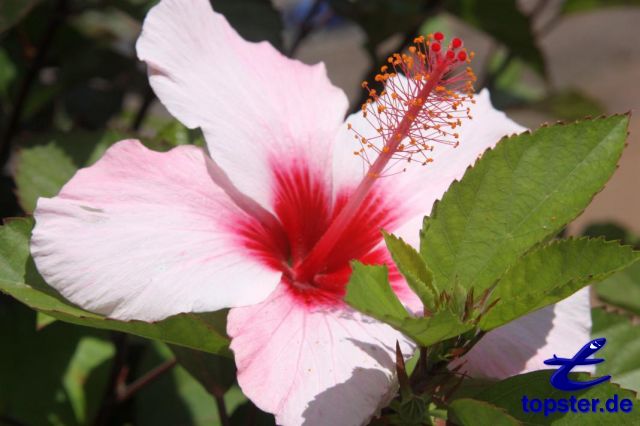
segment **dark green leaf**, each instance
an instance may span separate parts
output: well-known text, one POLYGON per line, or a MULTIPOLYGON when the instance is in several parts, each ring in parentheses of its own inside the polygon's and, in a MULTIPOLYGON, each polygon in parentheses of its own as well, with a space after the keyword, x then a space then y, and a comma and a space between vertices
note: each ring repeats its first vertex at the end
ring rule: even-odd
POLYGON ((421 253, 434 274, 435 285, 441 290, 453 287, 456 282, 467 288, 475 287, 476 294, 494 284, 501 275, 532 247, 557 233, 584 209, 613 173, 624 146, 627 134, 628 116, 622 115, 565 125, 556 125, 504 139, 493 149, 488 151, 465 174, 460 182, 454 182, 433 209, 431 216, 425 219, 421 237, 421 253))
POLYGON ((592 312, 592 334, 593 338, 603 337, 607 338, 607 345, 597 353, 599 358, 604 358, 605 362, 598 364, 596 370, 598 375, 611 375, 614 381, 624 387, 640 393, 640 328, 629 316, 607 312, 601 308, 594 308, 592 312))
POLYGON ((636 315, 640 315, 640 264, 636 263, 630 267, 612 276, 596 286, 596 291, 599 298, 607 303, 624 309, 636 315))
POLYGON ((605 111, 604 107, 597 101, 580 92, 573 90, 568 90, 562 92, 554 93, 539 101, 532 104, 531 108, 551 116, 560 120, 571 120, 582 119, 588 116, 597 116, 603 114, 605 111))
POLYGON ((139 321, 119 321, 82 310, 64 299, 52 288, 46 285, 37 272, 29 253, 29 240, 33 223, 32 219, 16 219, 10 221, 0 228, 0 291, 10 295, 30 307, 60 320, 90 327, 121 331, 202 351, 229 356, 228 339, 225 333, 226 312, 222 311, 202 314, 179 314, 158 322, 150 323, 139 321))
POLYGON ((603 222, 601 223, 594 223, 588 226, 583 230, 582 234, 591 237, 602 237, 608 240, 616 240, 626 245, 631 245, 639 249, 640 249, 640 239, 632 233, 615 223, 607 222, 603 222))
POLYGON ((489 299, 489 303, 497 300, 497 304, 480 320, 480 327, 485 330, 493 329, 543 307, 557 302, 569 296, 587 284, 601 280, 640 259, 640 252, 634 252, 630 246, 622 246, 615 242, 607 242, 602 239, 582 239, 557 240, 545 246, 538 247, 525 255, 499 280, 496 288, 489 299))
POLYGON ((541 74, 545 74, 545 67, 544 58, 537 46, 529 18, 520 11, 515 0, 493 0, 489 8, 486 2, 481 0, 448 0, 445 4, 447 10, 495 38, 499 42, 503 44, 517 56, 529 63, 536 70, 541 74))
POLYGON ((429 346, 436 343, 461 334, 473 328, 473 325, 462 322, 459 316, 447 308, 433 313, 430 317, 416 317, 408 313, 393 291, 388 281, 388 269, 384 266, 378 266, 364 265, 354 261, 353 270, 347 289, 346 302, 355 309, 390 325, 403 333, 422 346, 429 346))
POLYGON ((579 12, 586 12, 602 8, 610 7, 633 6, 640 6, 640 0, 564 0, 562 8, 562 13, 567 14, 579 12))
POLYGON ((497 407, 486 402, 465 398, 455 400, 449 407, 448 412, 448 419, 462 426, 516 426, 522 424, 510 415, 502 408, 497 407))
MULTIPOLYGON (((579 392, 568 392, 555 389, 550 384, 550 376, 554 370, 541 370, 512 377, 480 389, 469 397, 477 400, 484 401, 497 407, 505 409, 512 416, 527 425, 579 425, 584 426, 610 424, 621 425, 635 425, 640 424, 639 402, 634 392, 624 389, 613 383, 607 382, 579 392), (568 412, 569 413, 552 412, 545 416, 543 412, 524 412, 522 399, 525 395, 529 400, 536 399, 544 400, 548 398, 559 398, 568 399, 574 396, 578 399, 599 399, 599 407, 603 407, 607 400, 618 394, 618 400, 625 399, 632 400, 634 407, 630 413, 624 413, 619 410, 615 413, 603 413, 598 410, 594 413, 568 412)), ((589 380, 589 375, 585 373, 570 374, 571 380, 582 381, 589 380)))
POLYGON ((15 25, 29 13, 34 6, 38 4, 41 0, 2 0, 0 3, 0 33, 4 32, 15 25))

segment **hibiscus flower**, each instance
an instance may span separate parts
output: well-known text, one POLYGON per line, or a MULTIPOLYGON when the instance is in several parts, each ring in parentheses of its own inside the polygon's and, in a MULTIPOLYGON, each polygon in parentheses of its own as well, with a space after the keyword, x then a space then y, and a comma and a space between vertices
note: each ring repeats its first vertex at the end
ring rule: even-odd
MULTIPOLYGON (((393 397, 397 388, 394 371, 395 341, 409 355, 414 346, 396 330, 349 308, 342 300, 353 259, 370 264, 388 263, 395 292, 411 310, 420 310, 418 301, 393 266, 382 241, 381 228, 393 233, 416 245, 422 217, 455 179, 459 179, 480 154, 506 134, 523 130, 491 106, 487 91, 446 104, 451 87, 424 88, 425 83, 386 72, 379 78, 409 97, 415 89, 426 95, 442 92, 430 107, 472 112, 473 120, 455 120, 456 133, 439 131, 413 142, 414 122, 438 115, 417 96, 412 107, 397 109, 395 119, 384 120, 380 106, 392 106, 396 99, 372 94, 374 99, 359 113, 344 119, 348 104, 344 93, 329 82, 323 64, 309 66, 283 56, 267 43, 246 43, 205 0, 163 0, 148 13, 137 47, 138 57, 147 63, 151 86, 167 109, 187 127, 203 129, 208 149, 184 145, 164 153, 151 151, 135 140, 123 140, 111 147, 95 165, 78 171, 55 198, 40 198, 34 214, 36 223, 30 247, 38 269, 47 282, 72 302, 88 310, 122 320, 156 321, 181 312, 203 312, 229 308, 228 329, 242 391, 261 409, 274 414, 279 425, 361 425, 393 397), (423 166, 409 164, 421 155, 423 166)), ((499 378, 541 367, 558 347, 579 349, 588 335, 590 324, 587 293, 581 292, 571 298, 488 334, 466 357, 466 368, 475 374, 499 378)), ((450 61, 464 63, 467 55, 458 53, 450 61)), ((445 55, 446 45, 429 48, 445 55)), ((455 86, 466 79, 442 81, 455 86)), ((412 52, 419 62, 424 52, 412 52)), ((429 59, 415 66, 429 67, 429 59)), ((460 40, 450 42, 459 49, 460 40)))

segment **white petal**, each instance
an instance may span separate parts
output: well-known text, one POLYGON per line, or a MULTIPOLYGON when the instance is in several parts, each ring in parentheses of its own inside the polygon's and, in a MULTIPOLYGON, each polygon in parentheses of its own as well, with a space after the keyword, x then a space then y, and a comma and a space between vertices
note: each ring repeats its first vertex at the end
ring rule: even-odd
POLYGON ((231 309, 228 319, 228 333, 232 339, 231 348, 234 352, 238 369, 238 381, 244 393, 261 409, 275 414, 277 423, 284 425, 329 425, 336 426, 364 424, 395 395, 397 388, 394 365, 396 340, 400 341, 403 353, 408 356, 412 351, 411 345, 400 333, 385 325, 346 308, 310 308, 290 294, 283 282, 268 300, 257 306, 231 309))
POLYGON ((273 170, 280 168, 289 169, 297 163, 304 162, 313 166, 313 172, 327 182, 330 178, 331 144, 343 119, 348 104, 344 93, 329 83, 323 64, 309 66, 283 56, 267 43, 249 43, 242 39, 221 15, 213 12, 208 0, 162 0, 147 16, 137 48, 139 58, 148 64, 151 84, 159 98, 172 114, 189 127, 200 127, 204 130, 211 156, 222 167, 239 190, 273 211, 273 170))
MULTIPOLYGON (((467 371, 471 376, 502 379, 514 375, 542 369, 554 368, 543 364, 544 360, 552 358, 554 354, 559 357, 572 358, 580 348, 590 341, 591 318, 588 288, 584 288, 568 298, 554 305, 546 307, 490 332, 480 340, 464 358, 462 371, 467 371)), ((574 371, 594 371, 593 366, 575 367, 574 371)))
POLYGON ((128 140, 114 145, 95 165, 79 171, 64 187, 58 196, 50 199, 40 198, 34 214, 36 221, 31 244, 31 251, 38 269, 47 282, 76 304, 86 309, 120 319, 158 320, 177 313, 210 311, 260 302, 273 290, 279 281, 281 274, 266 262, 265 252, 253 249, 260 240, 247 240, 246 233, 259 228, 254 220, 234 204, 220 187, 215 184, 208 169, 210 160, 200 149, 193 146, 183 146, 164 153, 151 152, 136 141, 128 140))

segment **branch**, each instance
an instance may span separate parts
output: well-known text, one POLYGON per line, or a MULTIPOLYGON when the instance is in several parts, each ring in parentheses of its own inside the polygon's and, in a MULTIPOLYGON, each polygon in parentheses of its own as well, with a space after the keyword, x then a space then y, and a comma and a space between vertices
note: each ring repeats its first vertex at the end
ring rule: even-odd
POLYGON ((155 95, 151 87, 147 85, 144 93, 142 102, 137 112, 131 125, 131 130, 138 131, 142 125, 146 117, 150 107, 155 99, 155 95))
POLYGON ((113 363, 111 369, 108 383, 106 388, 106 392, 102 403, 93 423, 94 426, 103 426, 108 424, 115 406, 116 402, 117 389, 126 378, 126 374, 128 370, 126 363, 128 352, 127 335, 123 333, 112 332, 112 340, 116 350, 113 363))
POLYGON ((143 388, 156 380, 171 369, 177 364, 177 360, 174 358, 163 363, 147 373, 129 385, 120 389, 117 393, 116 398, 116 402, 119 403, 125 402, 143 388))
POLYGON ((220 396, 216 395, 215 398, 216 404, 218 409, 218 413, 222 426, 230 426, 230 421, 226 408, 225 402, 223 396, 220 396))

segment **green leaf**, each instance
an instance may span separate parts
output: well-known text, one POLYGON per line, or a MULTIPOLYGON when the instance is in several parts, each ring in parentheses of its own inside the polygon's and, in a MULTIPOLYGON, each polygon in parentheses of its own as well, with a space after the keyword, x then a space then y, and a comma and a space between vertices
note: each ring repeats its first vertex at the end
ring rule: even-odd
POLYGON ((150 323, 139 321, 120 321, 82 310, 66 300, 44 282, 37 272, 29 253, 29 240, 34 221, 30 219, 13 219, 0 228, 0 291, 13 297, 30 307, 60 320, 90 327, 126 332, 140 336, 211 353, 229 356, 228 339, 225 333, 226 311, 200 314, 179 314, 158 322, 150 323))
POLYGON ((0 3, 0 33, 3 33, 15 25, 27 15, 41 0, 3 0, 0 3))
POLYGON ((384 232, 384 238, 388 249, 398 269, 402 274, 411 288, 418 296, 425 307, 432 311, 436 308, 436 300, 438 293, 433 284, 433 275, 418 252, 410 245, 406 243, 400 238, 384 232))
MULTIPOLYGON (((637 399, 634 392, 624 389, 613 383, 606 382, 579 392, 568 392, 555 389, 550 385, 550 376, 556 370, 541 370, 516 376, 487 386, 478 390, 467 397, 486 402, 506 410, 510 415, 527 425, 579 425, 584 426, 610 424, 621 425, 635 425, 640 424, 640 411, 638 407, 640 403, 637 399), (607 400, 617 394, 619 399, 629 399, 633 401, 634 409, 629 413, 603 413, 598 410, 594 413, 568 412, 569 413, 551 412, 546 417, 543 412, 524 412, 522 399, 525 395, 530 401, 535 398, 543 401, 548 398, 561 399, 568 399, 574 396, 578 399, 599 399, 599 407, 603 407, 607 400)), ((589 375, 585 373, 571 373, 570 378, 577 381, 589 380, 589 375)))
POLYGON ((557 233, 583 210, 614 172, 624 146, 627 134, 628 116, 619 115, 567 125, 556 125, 504 139, 493 149, 488 151, 465 174, 461 181, 453 183, 425 220, 421 236, 421 254, 434 274, 435 284, 441 290, 453 287, 456 281, 467 288, 475 287, 476 294, 492 286, 501 275, 532 247, 557 233))
POLYGON ((75 132, 55 134, 45 136, 46 142, 37 139, 31 146, 23 148, 19 153, 16 160, 15 180, 17 187, 17 194, 21 207, 28 213, 34 211, 38 197, 51 197, 57 194, 62 187, 74 174, 81 167, 91 165, 101 157, 109 146, 123 138, 120 134, 113 132, 90 132, 79 131, 75 132))
POLYGON ((461 426, 516 426, 522 424, 517 420, 511 416, 503 409, 490 404, 486 402, 467 398, 462 398, 454 401, 448 408, 448 420, 452 421, 461 426))
POLYGON ((561 12, 564 14, 568 14, 580 12, 586 12, 601 8, 612 7, 635 6, 640 6, 640 0, 565 0, 562 7, 561 12))
POLYGON ((607 303, 624 309, 636 315, 640 315, 640 263, 636 263, 630 267, 612 276, 595 287, 598 297, 603 301, 607 303))
POLYGON ((622 246, 615 242, 608 242, 602 239, 582 239, 557 240, 547 245, 538 247, 525 255, 501 277, 488 302, 497 301, 496 305, 480 320, 480 327, 484 330, 490 330, 543 307, 557 302, 569 296, 587 284, 601 280, 640 259, 640 252, 634 252, 630 246, 622 246))
POLYGON ((593 308, 592 313, 592 334, 593 338, 606 337, 607 343, 598 354, 598 358, 604 358, 605 362, 598 364, 596 368, 597 375, 611 375, 614 381, 624 387, 640 393, 640 329, 629 316, 607 312, 601 308, 593 308))
POLYGON ((353 270, 347 288, 347 293, 344 300, 353 308, 370 316, 386 323, 400 331, 422 346, 430 346, 436 343, 461 334, 473 328, 472 324, 462 322, 459 316, 447 309, 435 312, 429 317, 415 317, 408 313, 394 292, 388 281, 388 269, 384 266, 364 265, 358 262, 353 262, 353 270))
POLYGON ((485 32, 504 45, 516 55, 533 66, 533 68, 541 74, 545 75, 545 65, 544 58, 537 46, 532 30, 530 19, 520 11, 515 0, 494 0, 488 8, 487 3, 481 0, 448 0, 445 4, 446 9, 463 20, 485 32))

